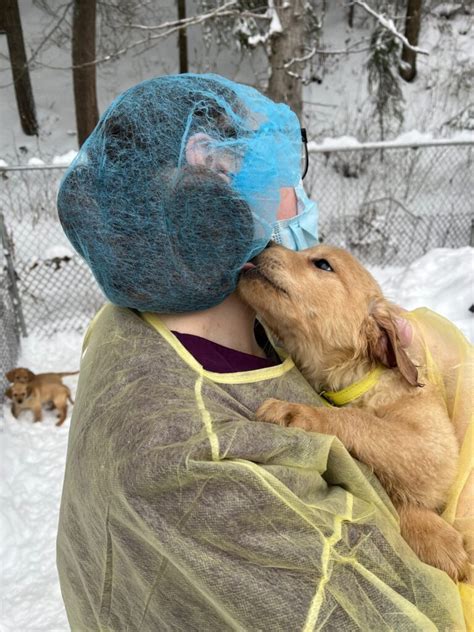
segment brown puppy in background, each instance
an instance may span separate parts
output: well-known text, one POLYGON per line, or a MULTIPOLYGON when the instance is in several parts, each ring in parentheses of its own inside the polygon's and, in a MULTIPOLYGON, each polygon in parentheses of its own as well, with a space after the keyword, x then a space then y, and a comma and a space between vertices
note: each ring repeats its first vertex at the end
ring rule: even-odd
POLYGON ((23 383, 30 383, 34 382, 38 383, 55 383, 62 384, 62 377, 64 377, 78 374, 79 371, 72 372, 50 373, 44 373, 36 374, 26 368, 18 367, 12 369, 8 372, 5 375, 8 381, 12 383, 18 382, 23 383))
POLYGON ((273 244, 253 260, 254 267, 247 266, 239 281, 239 294, 256 311, 294 359, 295 363, 317 392, 341 390, 358 381, 379 365, 387 368, 373 387, 343 408, 309 406, 272 399, 265 401, 256 413, 259 420, 337 436, 353 456, 371 467, 388 493, 399 514, 402 535, 421 560, 445 571, 456 581, 464 577, 467 558, 461 535, 438 515, 446 503, 456 472, 459 448, 444 400, 434 385, 428 383, 425 375, 419 375, 415 364, 421 359, 410 358, 400 344, 396 326, 397 309, 384 298, 378 284, 363 266, 347 252, 324 244, 298 253, 273 244))
POLYGON ((29 383, 15 382, 9 389, 9 396, 13 401, 11 410, 16 419, 23 410, 32 410, 35 422, 42 421, 42 405, 51 402, 58 411, 58 420, 55 426, 60 426, 65 421, 67 414, 67 404, 68 400, 73 403, 70 390, 66 385, 59 383, 29 383))

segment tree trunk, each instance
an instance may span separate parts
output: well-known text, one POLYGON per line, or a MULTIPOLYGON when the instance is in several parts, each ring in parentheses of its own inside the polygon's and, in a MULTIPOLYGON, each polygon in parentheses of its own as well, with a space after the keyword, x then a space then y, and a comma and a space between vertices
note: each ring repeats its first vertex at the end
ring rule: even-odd
POLYGON ((271 71, 267 93, 270 98, 277 102, 285 102, 296 113, 300 120, 302 119, 302 73, 305 66, 305 62, 294 62, 285 69, 285 64, 296 58, 301 58, 304 54, 304 3, 300 0, 295 0, 291 3, 284 0, 275 0, 274 5, 279 17, 283 32, 273 34, 271 38, 271 44, 270 63, 271 71))
POLYGON ((72 49, 73 81, 78 141, 79 147, 83 144, 98 122, 98 111, 96 87, 96 65, 92 63, 96 58, 96 0, 74 0, 72 32, 72 49))
POLYGON ((18 0, 1 0, 0 5, 0 27, 2 31, 6 33, 17 105, 23 132, 27 135, 32 136, 38 134, 38 126, 36 115, 34 99, 30 79, 29 71, 24 43, 20 14, 18 4, 18 0))
MULTIPOLYGON (((179 62, 179 73, 187 73, 189 68, 188 63, 187 31, 187 29, 183 28, 178 31, 178 40, 179 62)), ((186 0, 177 0, 178 20, 182 20, 186 18, 186 0)))
POLYGON ((354 12, 355 6, 354 4, 350 4, 349 6, 348 13, 348 24, 350 28, 353 28, 354 18, 354 12))
MULTIPOLYGON (((422 0, 408 0, 405 27, 405 35, 409 43, 413 46, 417 46, 421 22, 421 14, 422 0)), ((399 71, 400 75, 405 81, 409 82, 413 81, 416 76, 416 53, 408 48, 404 45, 402 50, 400 70, 399 71)))

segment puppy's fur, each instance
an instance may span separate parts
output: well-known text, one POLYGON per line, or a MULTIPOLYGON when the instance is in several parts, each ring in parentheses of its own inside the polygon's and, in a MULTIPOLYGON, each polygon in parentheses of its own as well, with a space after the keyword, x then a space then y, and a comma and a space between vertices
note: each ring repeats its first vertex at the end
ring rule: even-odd
POLYGON ((29 383, 36 382, 37 384, 44 383, 55 383, 62 384, 62 377, 79 374, 79 371, 72 372, 50 373, 44 373, 36 374, 26 368, 18 367, 12 369, 8 372, 5 375, 8 381, 12 383, 18 382, 21 383, 29 383))
POLYGON ((32 410, 34 415, 34 422, 42 421, 42 405, 51 403, 53 407, 58 410, 58 420, 55 426, 61 426, 65 420, 67 415, 67 400, 73 403, 70 390, 66 385, 59 383, 28 383, 16 382, 8 389, 9 397, 13 400, 12 407, 12 413, 17 419, 22 410, 32 410))
POLYGON ((458 456, 458 443, 443 400, 435 386, 428 383, 425 375, 418 375, 417 366, 422 359, 409 357, 400 343, 396 325, 397 309, 386 300, 374 279, 348 252, 324 245, 296 253, 274 244, 253 260, 255 267, 244 272, 239 283, 239 294, 260 316, 292 356, 296 364, 317 391, 337 391, 357 381, 378 365, 387 367, 377 384, 366 393, 343 408, 314 407, 267 399, 256 413, 259 420, 337 436, 354 456, 372 468, 385 488, 399 513, 401 532, 406 541, 423 561, 445 571, 456 581, 464 578, 467 559, 461 535, 440 517, 455 476, 458 456))

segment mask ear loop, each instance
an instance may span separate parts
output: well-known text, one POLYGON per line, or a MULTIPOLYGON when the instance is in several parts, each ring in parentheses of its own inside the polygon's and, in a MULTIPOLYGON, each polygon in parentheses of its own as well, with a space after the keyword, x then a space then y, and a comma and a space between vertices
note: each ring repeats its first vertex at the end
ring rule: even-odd
POLYGON ((301 138, 304 146, 305 156, 305 164, 303 172, 301 179, 304 180, 304 179, 307 174, 309 166, 309 157, 307 143, 308 143, 306 130, 305 128, 301 128, 301 138))

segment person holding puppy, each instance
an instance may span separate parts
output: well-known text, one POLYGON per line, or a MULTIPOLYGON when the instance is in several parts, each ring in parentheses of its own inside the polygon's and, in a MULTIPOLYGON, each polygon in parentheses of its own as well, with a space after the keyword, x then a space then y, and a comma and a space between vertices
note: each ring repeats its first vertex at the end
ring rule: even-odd
POLYGON ((447 575, 421 563, 401 537, 396 512, 373 473, 355 461, 333 436, 295 431, 255 422, 255 410, 269 396, 319 406, 319 398, 286 355, 255 335, 255 314, 235 293, 240 271, 276 236, 299 249, 316 241, 315 209, 300 191, 302 138, 298 120, 287 106, 274 103, 255 90, 214 75, 189 75, 150 79, 130 89, 111 104, 64 177, 58 197, 59 216, 68 238, 90 267, 109 302, 95 318, 86 336, 70 433, 58 535, 58 571, 69 622, 73 630, 414 630, 463 629, 463 616, 457 588, 447 575))

